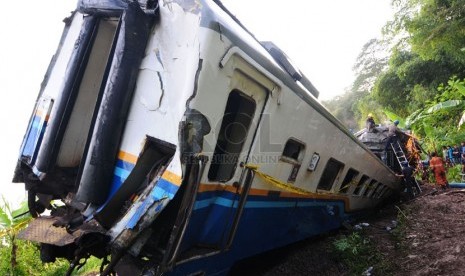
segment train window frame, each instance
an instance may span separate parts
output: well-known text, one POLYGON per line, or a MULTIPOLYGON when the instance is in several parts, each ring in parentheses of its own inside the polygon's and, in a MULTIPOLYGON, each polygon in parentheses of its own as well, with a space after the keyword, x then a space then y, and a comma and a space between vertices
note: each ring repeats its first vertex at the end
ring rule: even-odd
POLYGON ((321 175, 319 182, 317 186, 317 190, 331 191, 331 190, 334 186, 334 184, 338 181, 339 177, 345 166, 346 165, 342 162, 334 158, 329 158, 321 175))
POLYGON ((368 175, 364 174, 360 177, 360 178, 357 184, 352 193, 354 195, 360 195, 360 192, 364 189, 362 189, 363 187, 367 182, 370 178, 368 175))
POLYGON ((384 194, 388 187, 385 185, 381 183, 382 187, 383 186, 378 193, 376 197, 379 198, 381 198, 383 194, 384 194))
POLYGON ((378 186, 375 184, 380 183, 374 179, 371 179, 369 183, 367 184, 365 189, 363 193, 364 198, 365 197, 369 197, 372 194, 374 190, 373 187, 376 185, 375 190, 377 187, 378 186))
POLYGON ((306 144, 303 142, 293 137, 290 137, 286 142, 282 151, 280 159, 281 161, 293 164, 301 164, 304 157, 306 148, 306 144), (285 154, 286 150, 286 149, 291 150, 290 147, 293 144, 298 146, 298 154, 296 158, 289 156, 291 154, 285 154))
POLYGON ((391 193, 392 195, 392 190, 389 186, 385 186, 388 187, 384 190, 386 191, 379 197, 387 196, 386 197, 390 196, 391 193))
POLYGON ((349 190, 352 185, 356 182, 356 178, 359 176, 360 172, 352 168, 349 168, 347 171, 345 176, 340 187, 339 192, 344 194, 348 193, 349 190), (348 176, 349 177, 350 177, 349 175, 349 173, 354 173, 349 180, 348 176))
POLYGON ((376 196, 380 191, 380 189, 382 189, 384 185, 383 184, 378 182, 377 185, 377 186, 369 196, 369 197, 374 198, 376 198, 376 196))

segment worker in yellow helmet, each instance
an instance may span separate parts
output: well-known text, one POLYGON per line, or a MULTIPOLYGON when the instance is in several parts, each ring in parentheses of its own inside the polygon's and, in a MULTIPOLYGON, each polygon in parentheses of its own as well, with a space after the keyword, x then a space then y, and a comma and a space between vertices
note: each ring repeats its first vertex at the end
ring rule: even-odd
POLYGON ((373 120, 373 116, 370 112, 367 117, 366 124, 366 125, 367 132, 373 132, 374 129, 376 124, 375 123, 374 118, 373 120))

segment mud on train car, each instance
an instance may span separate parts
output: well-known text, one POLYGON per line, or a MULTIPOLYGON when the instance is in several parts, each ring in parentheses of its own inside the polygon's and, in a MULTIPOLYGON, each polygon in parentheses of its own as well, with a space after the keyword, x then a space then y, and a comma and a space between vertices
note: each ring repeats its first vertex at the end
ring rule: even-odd
POLYGON ((80 0, 70 17, 66 18, 62 39, 48 69, 26 132, 14 176, 14 182, 25 183, 30 212, 35 218, 19 237, 40 243, 41 259, 46 262, 65 257, 71 262, 69 273, 91 254, 103 259, 101 275, 107 275, 115 271, 121 275, 181 275, 226 274, 235 261, 339 227, 341 223, 377 206, 387 197, 398 191, 400 182, 393 171, 360 142, 317 101, 318 91, 277 46, 270 42, 260 42, 217 1, 172 0, 168 1, 80 0))

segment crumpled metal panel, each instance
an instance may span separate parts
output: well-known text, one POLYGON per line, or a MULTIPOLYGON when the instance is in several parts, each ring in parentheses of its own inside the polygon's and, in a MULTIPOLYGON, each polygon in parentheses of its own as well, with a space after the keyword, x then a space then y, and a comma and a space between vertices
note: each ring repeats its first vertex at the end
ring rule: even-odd
POLYGON ((136 1, 128 0, 78 0, 77 10, 84 13, 92 14, 96 13, 113 14, 116 12, 121 12, 126 9, 130 3, 134 2, 138 2, 143 9, 148 8, 152 8, 153 4, 157 3, 159 1, 141 0, 136 1))
POLYGON ((82 12, 95 13, 93 12, 101 11, 99 12, 106 11, 119 10, 121 11, 127 8, 128 4, 128 1, 120 0, 79 0, 78 5, 78 10, 82 12))
POLYGON ((64 246, 72 243, 85 232, 78 230, 72 233, 73 234, 68 233, 64 227, 57 227, 53 226, 57 219, 53 217, 39 217, 31 222, 26 229, 22 230, 17 236, 19 239, 42 243, 51 244, 58 246, 64 246))

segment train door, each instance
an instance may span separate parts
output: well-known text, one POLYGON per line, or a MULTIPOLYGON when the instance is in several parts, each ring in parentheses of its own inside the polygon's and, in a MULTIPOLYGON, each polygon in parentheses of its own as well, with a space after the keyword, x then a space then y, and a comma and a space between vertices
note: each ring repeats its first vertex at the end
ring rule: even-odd
POLYGON ((204 243, 213 244, 220 248, 225 248, 230 244, 238 224, 252 180, 250 176, 244 176, 245 170, 239 166, 242 162, 246 163, 250 156, 251 150, 254 145, 263 111, 268 95, 268 89, 259 83, 253 76, 238 70, 234 70, 230 84, 230 92, 226 100, 223 116, 215 131, 217 139, 208 172, 208 182, 219 182, 225 184, 226 189, 217 195, 215 202, 211 208, 208 223, 215 224, 205 228, 211 230, 204 234, 204 243))

